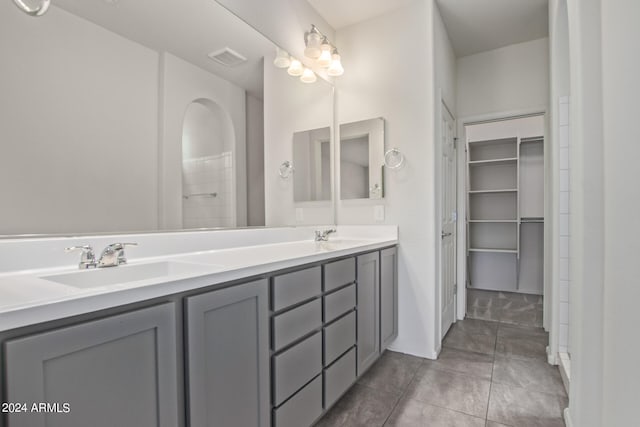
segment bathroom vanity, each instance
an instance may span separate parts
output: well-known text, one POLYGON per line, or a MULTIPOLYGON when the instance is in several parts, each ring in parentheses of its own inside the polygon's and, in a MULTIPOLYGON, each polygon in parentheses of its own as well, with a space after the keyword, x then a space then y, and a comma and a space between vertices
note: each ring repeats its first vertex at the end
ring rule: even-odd
POLYGON ((329 242, 293 241, 178 254, 146 259, 104 272, 135 270, 135 281, 128 283, 106 283, 113 279, 92 279, 97 270, 87 272, 38 270, 0 276, 0 296, 8 290, 9 281, 51 281, 53 286, 81 287, 82 275, 98 284, 75 293, 65 293, 0 308, 0 321, 3 363, 1 401, 10 405, 2 415, 1 426, 197 426, 309 426, 331 407, 371 365, 397 335, 397 234, 366 238, 338 238, 329 242), (140 271, 149 271, 156 276, 146 280, 140 271), (35 411, 33 404, 48 403, 35 411))

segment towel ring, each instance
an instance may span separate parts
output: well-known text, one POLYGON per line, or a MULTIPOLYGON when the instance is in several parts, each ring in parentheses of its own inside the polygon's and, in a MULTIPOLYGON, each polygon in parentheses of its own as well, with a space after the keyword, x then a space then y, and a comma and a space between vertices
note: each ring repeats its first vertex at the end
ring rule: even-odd
POLYGON ((401 167, 404 163, 405 159, 404 155, 397 148, 393 148, 386 151, 384 155, 384 164, 386 168, 393 169, 397 169, 401 167))
POLYGON ((289 178, 294 171, 295 170, 292 163, 291 162, 287 160, 282 163, 279 168, 278 172, 281 178, 285 179, 289 178))

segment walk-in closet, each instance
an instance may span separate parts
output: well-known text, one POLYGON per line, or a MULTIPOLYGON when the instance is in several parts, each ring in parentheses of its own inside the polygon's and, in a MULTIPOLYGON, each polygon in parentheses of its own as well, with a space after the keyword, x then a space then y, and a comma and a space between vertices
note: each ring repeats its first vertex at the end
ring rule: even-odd
POLYGON ((544 115, 537 115, 512 119, 470 124, 465 126, 467 157, 467 256, 468 288, 539 295, 543 295, 544 225, 544 115))

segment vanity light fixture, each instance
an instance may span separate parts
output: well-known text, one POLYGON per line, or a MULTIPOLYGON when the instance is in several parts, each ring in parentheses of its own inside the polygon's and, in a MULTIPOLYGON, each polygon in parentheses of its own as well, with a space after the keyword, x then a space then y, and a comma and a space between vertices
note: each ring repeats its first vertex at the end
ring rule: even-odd
POLYGON ((338 53, 336 46, 331 43, 325 35, 321 33, 315 25, 311 25, 311 29, 305 33, 305 43, 306 47, 304 52, 307 57, 314 60, 318 67, 326 68, 328 76, 337 77, 344 74, 344 69, 341 63, 341 59, 338 53))
POLYGON ((333 51, 331 63, 328 68, 327 73, 329 76, 336 77, 340 76, 344 74, 344 69, 341 63, 341 58, 336 48, 333 51))
POLYGON ((305 83, 314 83, 317 79, 316 75, 311 69, 307 68, 305 68, 301 77, 300 78, 301 81, 305 83))
POLYGON ((305 33, 305 43, 306 47, 304 51, 305 56, 313 59, 317 59, 321 54, 321 44, 323 37, 317 28, 312 24, 311 30, 305 33))
POLYGON ((321 46, 321 54, 317 60, 317 64, 322 67, 329 67, 332 61, 332 47, 329 43, 325 37, 321 46))
POLYGON ((276 57, 274 60, 274 65, 278 68, 286 68, 290 67, 291 63, 291 59, 288 53, 284 50, 280 48, 277 48, 277 52, 276 57))
POLYGON ((294 58, 291 58, 290 65, 288 69, 287 70, 288 74, 292 76, 300 76, 304 73, 304 68, 299 60, 294 58))

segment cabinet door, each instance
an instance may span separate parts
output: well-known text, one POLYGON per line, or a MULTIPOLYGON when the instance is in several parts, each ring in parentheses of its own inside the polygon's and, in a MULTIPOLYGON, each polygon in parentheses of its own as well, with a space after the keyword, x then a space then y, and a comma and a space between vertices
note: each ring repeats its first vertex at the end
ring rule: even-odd
POLYGON ((379 251, 362 255, 357 257, 357 309, 358 313, 357 338, 357 347, 358 375, 360 375, 375 361, 379 354, 380 347, 379 312, 379 251))
POLYGON ((109 426, 172 427, 178 424, 178 399, 176 353, 176 328, 175 309, 173 303, 156 306, 27 337, 8 341, 5 348, 7 388, 7 401, 12 402, 26 402, 30 408, 32 403, 58 403, 61 413, 40 412, 9 414, 8 423, 11 427, 64 427, 109 426), (64 414, 66 402, 70 411, 64 414))
POLYGON ((268 289, 267 280, 265 279, 186 298, 187 322, 187 368, 189 425, 194 426, 235 427, 239 426, 264 427, 269 426, 269 380, 268 289))
POLYGON ((398 304, 397 260, 397 249, 396 247, 381 251, 380 282, 380 318, 381 323, 380 327, 381 333, 381 352, 385 350, 397 336, 398 332, 398 314, 397 310, 398 304))

